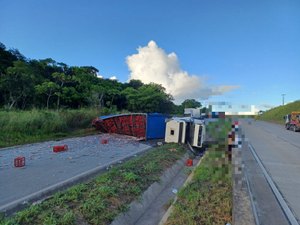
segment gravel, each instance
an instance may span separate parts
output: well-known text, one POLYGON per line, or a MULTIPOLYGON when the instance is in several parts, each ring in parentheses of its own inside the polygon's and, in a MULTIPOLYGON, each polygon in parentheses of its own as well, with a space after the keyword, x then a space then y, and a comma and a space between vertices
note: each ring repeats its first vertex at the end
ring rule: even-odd
POLYGON ((78 175, 94 169, 98 167, 105 166, 117 161, 121 162, 125 158, 137 154, 151 147, 138 141, 133 137, 125 136, 114 134, 101 134, 90 136, 73 138, 57 141, 51 141, 6 148, 0 150, 0 208, 17 200, 33 194, 48 187, 64 181, 78 175), (14 167, 14 157, 23 156, 26 160, 25 166, 18 168, 14 167), (63 152, 53 153, 53 146, 57 145, 68 145, 68 150, 63 152), (108 140, 108 144, 102 144, 103 138, 108 140))

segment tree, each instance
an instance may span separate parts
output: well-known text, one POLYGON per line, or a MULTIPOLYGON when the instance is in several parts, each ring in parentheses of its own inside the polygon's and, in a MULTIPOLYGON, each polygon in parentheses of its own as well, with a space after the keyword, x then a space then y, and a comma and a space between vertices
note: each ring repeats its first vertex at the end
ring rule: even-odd
POLYGON ((16 56, 11 52, 6 50, 6 46, 2 43, 0 41, 0 76, 5 73, 8 67, 12 67, 13 66, 13 62, 18 60, 16 56))
POLYGON ((92 66, 83 66, 79 67, 75 66, 70 67, 66 64, 57 62, 50 58, 39 60, 29 60, 16 49, 7 50, 5 45, 0 42, 0 107, 7 105, 8 108, 17 108, 22 109, 30 107, 45 107, 48 109, 56 106, 57 110, 60 106, 75 108, 86 106, 100 106, 115 107, 119 110, 128 109, 134 112, 166 112, 177 111, 180 106, 176 106, 172 101, 172 96, 166 93, 165 89, 160 85, 152 83, 150 84, 144 84, 139 80, 131 80, 127 83, 123 84, 115 80, 105 79, 101 79, 97 77, 98 69, 92 66))
POLYGON ((172 107, 172 96, 165 93, 165 89, 160 85, 153 83, 149 83, 151 84, 144 85, 137 89, 137 90, 131 87, 126 88, 122 93, 126 96, 127 102, 127 107, 130 111, 139 112, 164 112, 162 113, 170 112, 172 107))
POLYGON ((115 98, 116 98, 120 95, 120 91, 117 89, 108 89, 107 92, 107 94, 110 98, 110 100, 106 102, 107 105, 110 109, 112 106, 115 98))
POLYGON ((131 79, 127 85, 129 87, 133 87, 131 88, 137 89, 143 86, 144 85, 141 80, 132 79, 132 81, 131 79))
POLYGON ((20 53, 18 49, 13 49, 15 48, 11 49, 8 51, 18 59, 16 60, 25 61, 26 59, 26 57, 22 54, 20 53))
POLYGON ((128 110, 134 112, 138 111, 138 98, 139 98, 138 94, 138 90, 135 89, 131 87, 127 87, 127 88, 123 90, 121 94, 125 96, 126 100, 126 105, 128 110))
POLYGON ((208 110, 210 110, 206 107, 202 107, 200 111, 200 113, 203 113, 208 114, 208 110))
POLYGON ((49 108, 49 101, 50 99, 54 94, 59 87, 57 84, 51 81, 46 81, 41 84, 36 86, 35 88, 37 93, 40 94, 45 94, 47 97, 46 106, 48 110, 49 108))
POLYGON ((30 95, 32 97, 34 93, 34 76, 31 69, 26 62, 20 61, 15 61, 12 67, 7 68, 7 72, 6 73, 2 75, 2 82, 1 82, 4 93, 6 97, 6 101, 9 109, 13 108, 20 100, 21 106, 21 108, 25 108, 27 99, 30 95))
POLYGON ((184 107, 182 108, 197 108, 201 107, 201 103, 197 101, 194 99, 187 99, 183 101, 181 105, 184 107))
POLYGON ((140 109, 146 112, 161 112, 163 113, 171 111, 169 102, 170 103, 172 99, 172 96, 165 93, 165 88, 164 88, 160 85, 154 83, 150 83, 139 88, 139 103, 140 109))
MULTIPOLYGON (((59 109, 60 105, 60 100, 62 96, 63 88, 66 83, 71 81, 71 76, 70 76, 63 72, 54 72, 52 75, 52 76, 55 80, 58 87, 54 94, 57 96, 57 109, 59 109)), ((64 66, 64 70, 66 69, 64 66)))
POLYGON ((99 78, 97 78, 97 74, 98 70, 96 69, 97 68, 84 66, 85 67, 70 67, 70 71, 72 76, 72 80, 69 82, 68 86, 71 86, 75 88, 76 92, 76 98, 73 99, 72 105, 76 105, 74 104, 81 105, 97 105, 98 103, 98 93, 99 89, 98 88, 99 78))

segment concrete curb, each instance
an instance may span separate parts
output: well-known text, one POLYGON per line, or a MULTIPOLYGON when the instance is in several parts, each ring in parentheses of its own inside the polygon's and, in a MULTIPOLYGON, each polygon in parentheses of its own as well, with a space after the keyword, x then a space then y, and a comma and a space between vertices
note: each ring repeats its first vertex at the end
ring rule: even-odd
POLYGON ((71 186, 81 182, 86 181, 91 178, 102 173, 107 170, 107 167, 117 164, 121 161, 123 162, 128 160, 135 156, 140 155, 144 153, 151 148, 151 146, 147 146, 142 151, 128 155, 123 158, 115 160, 111 162, 94 168, 72 177, 68 179, 50 186, 41 190, 4 205, 0 206, 0 212, 3 212, 7 216, 12 214, 24 208, 37 201, 41 201, 46 198, 50 195, 54 193, 65 189, 71 186))
MULTIPOLYGON (((158 225, 164 225, 167 221, 173 210, 174 206, 175 202, 176 204, 177 198, 177 194, 172 204, 168 209, 166 213, 165 213, 163 217, 160 221, 158 225)), ((182 187, 184 187, 188 185, 191 181, 194 176, 194 172, 196 168, 200 165, 204 156, 203 157, 202 156, 195 167, 194 167, 192 172, 188 177, 182 187)))
POLYGON ((244 143, 241 148, 233 148, 232 151, 233 155, 232 156, 233 161, 232 168, 232 187, 233 195, 232 222, 234 224, 239 224, 248 225, 259 224, 257 220, 257 213, 255 212, 255 208, 253 208, 253 204, 252 199, 253 199, 249 184, 247 171, 245 167, 245 163, 242 154, 245 154, 246 148, 244 143))
POLYGON ((125 213, 119 215, 111 224, 112 225, 137 224, 136 223, 141 217, 147 209, 157 197, 168 185, 185 166, 185 162, 188 157, 188 154, 185 154, 182 158, 175 163, 172 167, 166 170, 160 178, 160 181, 158 182, 153 183, 142 195, 140 199, 141 200, 136 200, 131 203, 130 206, 130 210, 125 213))

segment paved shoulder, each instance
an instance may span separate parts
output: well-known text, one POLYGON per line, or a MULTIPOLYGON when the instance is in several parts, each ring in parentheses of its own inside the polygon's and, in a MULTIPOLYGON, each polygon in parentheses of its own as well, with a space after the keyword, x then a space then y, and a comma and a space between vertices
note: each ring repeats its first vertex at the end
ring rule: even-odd
MULTIPOLYGON (((250 123, 250 124, 245 121, 242 121, 242 126, 246 139, 251 143, 266 169, 296 217, 299 221, 300 215, 300 159, 300 134, 291 132, 284 129, 284 127, 279 125, 258 121, 250 123)), ((253 179, 253 182, 258 182, 252 186, 258 188, 263 188, 262 184, 263 182, 263 177, 259 178, 260 174, 259 170, 256 170, 251 158, 248 163, 248 169, 254 171, 254 173, 249 172, 253 179)), ((261 204, 269 204, 263 201, 261 204)))
POLYGON ((150 146, 137 142, 134 138, 118 135, 101 134, 103 135, 98 135, 76 138, 72 138, 56 142, 54 141, 21 146, 8 148, 0 151, 0 211, 4 211, 16 204, 21 200, 27 201, 29 197, 33 199, 35 195, 40 195, 45 194, 49 188, 53 191, 57 187, 66 186, 65 182, 74 182, 83 176, 89 176, 89 173, 94 173, 104 168, 114 162, 116 162, 144 151, 150 148, 150 146), (23 155, 26 159, 26 163, 25 167, 19 168, 14 168, 13 163, 15 157, 23 155), (52 148, 55 145, 63 145, 67 144, 69 148, 67 152, 53 153, 52 148), (103 139, 109 140, 107 144, 102 144, 103 139))

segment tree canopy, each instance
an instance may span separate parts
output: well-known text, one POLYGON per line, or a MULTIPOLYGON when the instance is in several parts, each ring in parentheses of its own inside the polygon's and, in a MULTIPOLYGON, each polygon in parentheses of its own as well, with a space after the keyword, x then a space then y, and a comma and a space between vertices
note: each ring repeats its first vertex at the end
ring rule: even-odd
POLYGON ((99 70, 92 66, 69 66, 64 63, 58 62, 50 58, 38 60, 34 59, 28 59, 24 56, 16 49, 7 49, 5 45, 0 42, 0 107, 10 109, 19 109, 40 108, 54 109, 65 108, 96 107, 102 107, 115 108, 119 110, 125 110, 133 112, 148 112, 177 113, 182 111, 182 107, 198 107, 202 105, 194 99, 189 99, 184 101, 181 106, 176 106, 173 102, 173 97, 166 92, 163 86, 153 83, 145 84, 138 80, 131 80, 127 83, 121 83, 116 80, 104 79, 97 76, 99 70))
POLYGON ((198 101, 194 99, 187 99, 183 101, 181 105, 185 108, 197 108, 201 107, 201 103, 198 101))

